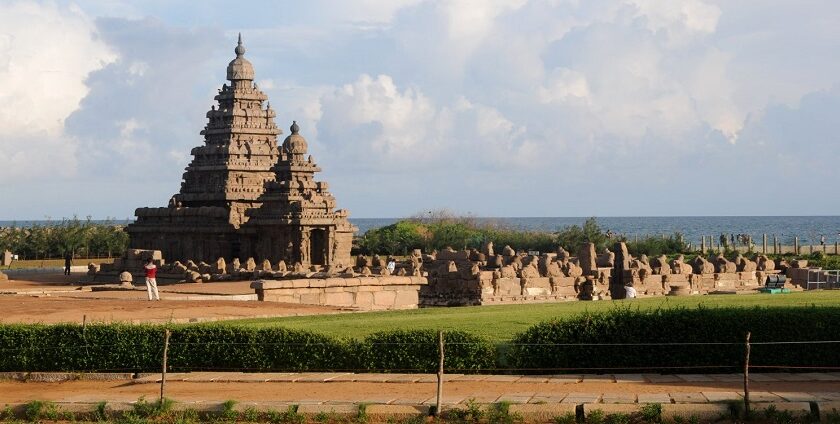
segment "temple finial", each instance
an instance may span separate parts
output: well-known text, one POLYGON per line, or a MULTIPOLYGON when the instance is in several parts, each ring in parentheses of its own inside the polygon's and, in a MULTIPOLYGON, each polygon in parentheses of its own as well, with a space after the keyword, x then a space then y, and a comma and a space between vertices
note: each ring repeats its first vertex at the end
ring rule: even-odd
POLYGON ((291 130, 292 134, 298 134, 300 128, 296 122, 297 121, 293 121, 293 123, 291 127, 290 128, 290 132, 291 130))
POLYGON ((235 47, 235 52, 238 58, 239 57, 245 54, 245 49, 242 43, 241 31, 238 36, 238 43, 236 49, 235 47))

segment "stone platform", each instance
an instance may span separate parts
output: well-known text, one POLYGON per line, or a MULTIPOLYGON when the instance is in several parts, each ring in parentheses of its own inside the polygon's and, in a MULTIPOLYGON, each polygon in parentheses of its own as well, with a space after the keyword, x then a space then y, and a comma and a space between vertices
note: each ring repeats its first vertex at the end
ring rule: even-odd
POLYGON ((378 310, 417 309, 419 302, 419 292, 421 287, 427 284, 427 279, 423 277, 395 276, 373 276, 371 277, 336 278, 316 278, 285 280, 258 280, 250 284, 260 301, 313 305, 345 307, 361 310, 378 310))

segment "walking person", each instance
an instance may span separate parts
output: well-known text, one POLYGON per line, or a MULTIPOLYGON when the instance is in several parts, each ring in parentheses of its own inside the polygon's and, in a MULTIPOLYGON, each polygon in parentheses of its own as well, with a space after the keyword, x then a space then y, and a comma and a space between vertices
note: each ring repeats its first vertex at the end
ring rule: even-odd
POLYGON ((65 255, 64 274, 65 276, 69 276, 71 274, 72 258, 72 254, 68 253, 65 255))
POLYGON ((160 300, 159 294, 156 281, 156 276, 157 268, 154 263, 152 258, 148 258, 144 267, 145 269, 145 281, 148 293, 148 297, 150 301, 155 300, 160 300))

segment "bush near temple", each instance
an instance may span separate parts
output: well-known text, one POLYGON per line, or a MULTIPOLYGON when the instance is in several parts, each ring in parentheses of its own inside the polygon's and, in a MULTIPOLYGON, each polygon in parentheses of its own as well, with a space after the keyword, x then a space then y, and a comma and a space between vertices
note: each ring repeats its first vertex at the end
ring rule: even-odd
POLYGON ((354 253, 373 254, 406 255, 414 249, 422 249, 425 253, 450 247, 457 249, 480 249, 485 242, 492 241, 499 252, 506 244, 517 250, 528 251, 553 252, 557 250, 558 245, 575 252, 583 242, 593 241, 601 250, 608 245, 608 238, 598 225, 594 218, 589 218, 583 226, 568 226, 556 232, 530 231, 486 221, 479 221, 469 217, 444 216, 432 218, 414 218, 403 220, 391 225, 369 230, 357 240, 357 249, 354 253))
MULTIPOLYGON (((361 368, 386 372, 426 372, 431 373, 437 371, 439 358, 439 336, 436 330, 415 330, 413 331, 396 331, 377 333, 367 337, 356 346, 361 368)), ((496 347, 485 338, 461 331, 446 331, 444 335, 445 368, 447 372, 466 373, 495 368, 496 347)))
POLYGON ((759 307, 747 309, 739 308, 701 308, 695 309, 662 309, 645 311, 623 308, 604 314, 583 314, 569 319, 540 323, 512 339, 508 360, 514 368, 620 368, 661 372, 687 372, 674 367, 704 367, 721 372, 736 372, 743 366, 745 335, 749 330, 752 344, 750 364, 756 366, 803 366, 821 367, 836 366, 840 361, 840 350, 837 343, 812 343, 765 345, 759 343, 778 341, 790 342, 840 340, 840 315, 835 307, 797 307, 785 308, 759 307), (653 343, 649 346, 604 346, 580 345, 589 343, 653 343), (723 343, 711 344, 667 345, 677 343, 723 343))
MULTIPOLYGON (((228 370, 233 371, 320 371, 406 369, 432 372, 438 368, 437 332, 423 330, 373 334, 361 341, 338 339, 309 332, 276 327, 259 329, 228 325, 178 325, 171 328, 168 362, 170 371, 228 370)), ((108 324, 87 325, 64 324, 60 325, 0 325, 0 371, 91 371, 160 372, 165 326, 108 324)), ((480 337, 461 332, 453 332, 446 335, 446 343, 453 343, 446 351, 448 366, 462 368, 479 368, 493 366, 495 351, 490 343, 480 337)))

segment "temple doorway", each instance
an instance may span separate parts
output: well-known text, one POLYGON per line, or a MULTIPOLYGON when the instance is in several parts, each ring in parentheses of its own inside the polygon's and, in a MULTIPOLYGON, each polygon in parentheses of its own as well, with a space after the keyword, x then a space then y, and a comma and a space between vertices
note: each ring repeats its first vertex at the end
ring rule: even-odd
POLYGON ((310 234, 310 256, 311 264, 316 265, 326 265, 327 237, 326 231, 321 229, 313 229, 310 234))

